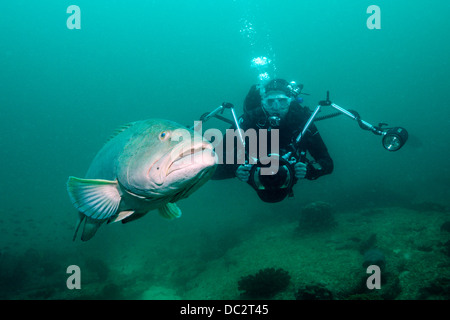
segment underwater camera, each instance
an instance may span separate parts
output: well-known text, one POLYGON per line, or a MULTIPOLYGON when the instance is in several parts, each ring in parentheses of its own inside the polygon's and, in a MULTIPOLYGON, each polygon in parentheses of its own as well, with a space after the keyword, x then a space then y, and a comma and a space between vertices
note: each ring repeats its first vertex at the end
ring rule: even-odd
POLYGON ((292 194, 292 188, 296 181, 294 168, 292 163, 285 159, 285 158, 275 154, 271 154, 265 159, 260 160, 254 165, 252 167, 250 171, 250 176, 248 182, 255 190, 260 198, 265 202, 270 202, 272 203, 281 201, 288 196, 292 194), (261 172, 261 168, 266 168, 270 165, 262 163, 268 163, 267 159, 270 159, 271 163, 276 158, 278 165, 276 169, 268 174, 264 174, 261 172))
MULTIPOLYGON (((320 101, 299 133, 289 147, 290 151, 281 156, 273 154, 269 157, 277 157, 278 163, 277 171, 273 170, 273 174, 262 174, 263 168, 269 167, 263 163, 270 163, 269 159, 259 159, 256 164, 252 164, 250 171, 250 177, 248 183, 254 188, 261 199, 266 202, 278 202, 293 194, 292 188, 297 181, 295 175, 294 164, 298 161, 305 162, 305 159, 295 159, 300 150, 300 144, 308 129, 312 123, 323 120, 333 118, 342 114, 356 121, 361 129, 371 132, 376 135, 382 136, 382 144, 385 149, 392 152, 400 150, 406 142, 408 138, 408 133, 406 129, 399 127, 385 128, 386 123, 380 123, 377 125, 373 125, 362 119, 356 111, 345 109, 330 101, 329 94, 327 90, 326 100, 320 101), (317 116, 322 108, 332 108, 339 112, 330 113, 322 116, 317 116)), ((229 103, 224 103, 211 112, 203 114, 200 119, 204 122, 213 117, 217 118, 231 124, 238 131, 240 143, 245 147, 246 144, 240 129, 239 120, 235 112, 233 104, 229 103), (221 114, 227 109, 231 110, 233 120, 228 119, 221 114)), ((288 88, 293 96, 297 98, 302 93, 303 85, 298 85, 293 81, 289 83, 288 88)), ((278 117, 271 117, 268 119, 271 126, 278 127, 280 120, 278 117)), ((265 64, 265 60, 256 60, 255 65, 265 64)))

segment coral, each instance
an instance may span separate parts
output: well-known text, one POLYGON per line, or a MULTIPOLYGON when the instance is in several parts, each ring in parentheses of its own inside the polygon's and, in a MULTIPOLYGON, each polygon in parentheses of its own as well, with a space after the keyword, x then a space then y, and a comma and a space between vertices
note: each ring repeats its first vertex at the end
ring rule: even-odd
POLYGON ((313 202, 303 207, 300 214, 299 225, 299 229, 303 231, 318 231, 327 230, 335 226, 336 222, 334 218, 333 211, 331 205, 325 202, 317 201, 318 202, 313 202))
POLYGON ((310 284, 299 288, 295 294, 296 300, 333 300, 333 296, 332 292, 323 285, 319 284, 310 284))
POLYGON ((253 299, 262 298, 271 298, 277 293, 284 290, 289 284, 291 278, 288 272, 280 268, 277 269, 273 268, 266 268, 259 270, 256 274, 243 277, 238 281, 238 289, 244 292, 240 294, 247 298, 253 299))

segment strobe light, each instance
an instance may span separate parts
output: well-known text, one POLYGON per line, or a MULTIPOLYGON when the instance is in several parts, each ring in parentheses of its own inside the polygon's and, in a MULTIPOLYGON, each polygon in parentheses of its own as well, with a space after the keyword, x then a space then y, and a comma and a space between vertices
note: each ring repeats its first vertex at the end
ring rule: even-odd
POLYGON ((406 129, 399 127, 394 127, 396 128, 392 128, 385 132, 382 141, 383 146, 386 150, 391 151, 396 151, 400 149, 406 142, 408 138, 408 133, 406 129))

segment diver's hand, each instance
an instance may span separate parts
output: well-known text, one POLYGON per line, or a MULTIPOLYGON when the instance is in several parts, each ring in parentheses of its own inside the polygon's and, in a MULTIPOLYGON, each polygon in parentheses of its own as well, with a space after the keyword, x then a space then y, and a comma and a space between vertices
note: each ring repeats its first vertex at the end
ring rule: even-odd
POLYGON ((252 167, 252 165, 248 165, 248 164, 246 165, 240 165, 237 169, 235 173, 237 178, 242 181, 245 182, 247 182, 250 176, 250 171, 252 167))
POLYGON ((307 170, 307 166, 305 163, 301 162, 297 162, 294 166, 295 173, 295 177, 298 179, 304 179, 306 175, 307 170))

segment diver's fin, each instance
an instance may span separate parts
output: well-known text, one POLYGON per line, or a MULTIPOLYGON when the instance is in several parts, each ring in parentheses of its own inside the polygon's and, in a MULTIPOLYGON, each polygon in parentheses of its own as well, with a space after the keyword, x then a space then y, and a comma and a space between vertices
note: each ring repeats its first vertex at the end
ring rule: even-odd
POLYGON ((84 226, 83 231, 81 238, 82 241, 87 241, 89 240, 94 236, 98 229, 104 221, 100 221, 91 219, 90 218, 86 218, 86 221, 84 226))
POLYGON ((116 214, 121 200, 121 197, 117 188, 118 184, 117 181, 112 181, 96 179, 82 179, 70 176, 67 185, 67 189, 73 205, 82 213, 88 217, 94 219, 102 220, 110 218, 116 214))
POLYGON ((107 222, 110 223, 118 222, 132 215, 136 211, 122 211, 113 219, 111 219, 107 222))
POLYGON ((167 203, 167 204, 163 206, 158 208, 159 214, 163 217, 169 219, 179 218, 180 217, 182 213, 181 211, 175 203, 167 203))

